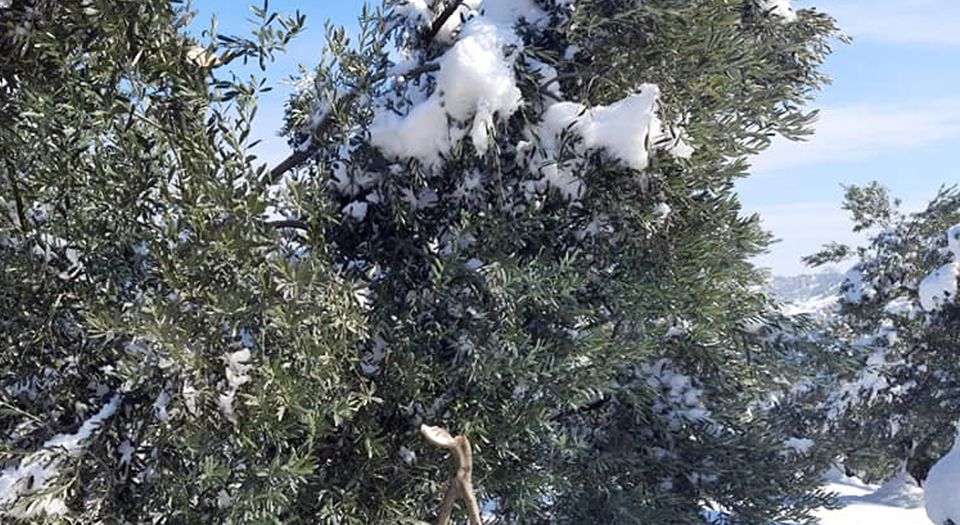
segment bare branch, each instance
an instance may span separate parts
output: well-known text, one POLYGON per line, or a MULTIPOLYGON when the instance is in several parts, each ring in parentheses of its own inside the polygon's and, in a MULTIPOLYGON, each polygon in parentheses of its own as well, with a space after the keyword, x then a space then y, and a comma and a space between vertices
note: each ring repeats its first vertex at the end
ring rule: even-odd
POLYGON ((263 224, 266 226, 281 229, 292 229, 309 230, 309 225, 306 221, 295 219, 282 220, 268 221, 263 224))
POLYGON ((447 525, 452 517, 453 509, 457 500, 463 500, 466 506, 471 525, 482 525, 479 507, 472 484, 472 452, 469 440, 464 436, 453 437, 443 428, 423 425, 419 428, 427 441, 436 446, 449 450, 457 460, 458 468, 454 475, 450 478, 448 487, 438 515, 437 525, 447 525))

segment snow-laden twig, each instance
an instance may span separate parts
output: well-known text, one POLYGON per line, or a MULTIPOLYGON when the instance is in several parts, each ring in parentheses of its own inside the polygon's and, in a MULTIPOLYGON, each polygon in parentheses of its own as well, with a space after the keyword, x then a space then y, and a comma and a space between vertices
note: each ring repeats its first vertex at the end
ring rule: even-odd
MULTIPOLYGON (((118 393, 94 415, 82 423, 75 434, 59 434, 46 441, 39 450, 28 455, 17 466, 8 468, 0 472, 0 508, 5 509, 15 506, 21 497, 29 493, 39 493, 47 489, 59 475, 59 468, 66 457, 79 455, 84 448, 84 444, 102 424, 114 414, 119 407, 123 396, 118 393)), ((58 498, 52 498, 40 505, 32 506, 28 509, 0 510, 0 516, 11 515, 17 518, 28 518, 41 513, 59 515, 68 512, 65 503, 58 498)))

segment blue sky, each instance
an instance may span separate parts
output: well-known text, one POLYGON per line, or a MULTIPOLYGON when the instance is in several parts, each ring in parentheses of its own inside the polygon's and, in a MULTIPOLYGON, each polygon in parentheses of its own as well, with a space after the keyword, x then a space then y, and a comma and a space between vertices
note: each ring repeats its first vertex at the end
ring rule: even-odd
MULTIPOLYGON (((826 241, 857 241, 849 231, 849 222, 840 208, 843 184, 862 184, 876 179, 889 187, 912 209, 921 208, 943 184, 960 183, 960 170, 955 159, 960 150, 960 13, 960 0, 795 0, 795 8, 815 7, 837 17, 842 28, 856 40, 851 46, 840 45, 825 67, 835 82, 821 94, 815 106, 823 111, 816 136, 804 143, 779 142, 754 161, 754 175, 738 184, 746 210, 760 212, 768 229, 783 240, 757 262, 782 275, 806 273, 799 257, 813 252, 826 241)), ((327 19, 352 29, 363 2, 356 0, 272 0, 270 8, 284 12, 299 9, 307 15, 308 29, 271 71, 271 80, 278 84, 274 92, 261 101, 260 129, 277 130, 282 122, 282 102, 290 90, 278 81, 297 72, 297 64, 312 65, 323 46, 323 21, 327 19)), ((235 0, 194 0, 194 7, 199 13, 196 28, 203 29, 212 14, 219 16, 222 33, 239 33, 245 29, 246 2, 235 0)), ((264 133, 260 154, 270 165, 287 154, 287 146, 270 132, 264 133)))

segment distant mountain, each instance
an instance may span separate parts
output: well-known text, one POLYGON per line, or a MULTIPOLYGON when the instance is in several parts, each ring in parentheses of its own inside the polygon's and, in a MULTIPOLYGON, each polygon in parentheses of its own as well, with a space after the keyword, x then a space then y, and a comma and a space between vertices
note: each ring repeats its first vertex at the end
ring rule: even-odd
POLYGON ((773 295, 785 302, 805 301, 811 299, 828 295, 836 295, 840 288, 844 277, 842 273, 835 271, 821 273, 790 276, 775 276, 772 281, 770 290, 773 295))
POLYGON ((836 302, 837 296, 845 275, 837 271, 828 271, 821 273, 800 275, 794 276, 775 276, 772 281, 769 290, 774 296, 786 304, 785 312, 789 314, 819 314, 826 313, 836 302))

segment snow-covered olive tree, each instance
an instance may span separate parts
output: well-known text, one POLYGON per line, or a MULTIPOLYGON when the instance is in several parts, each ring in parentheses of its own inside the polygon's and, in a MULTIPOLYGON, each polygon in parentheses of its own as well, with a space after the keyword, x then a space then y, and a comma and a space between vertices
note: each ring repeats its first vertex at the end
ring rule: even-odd
POLYGON ((858 357, 861 366, 846 374, 825 405, 828 424, 842 450, 846 466, 868 479, 883 481, 903 470, 922 483, 932 465, 951 448, 955 437, 954 415, 960 407, 957 344, 960 339, 960 305, 957 301, 957 280, 960 275, 960 191, 947 187, 921 212, 905 214, 883 186, 875 185, 848 188, 845 208, 851 212, 855 230, 871 232, 869 243, 857 248, 834 244, 808 259, 813 263, 839 262, 854 256, 856 263, 841 288, 838 309, 829 319, 828 334, 858 357))
POLYGON ((828 15, 767 0, 536 0, 398 1, 364 12, 355 39, 331 27, 317 65, 302 78, 286 114, 291 157, 275 167, 262 166, 255 157, 253 116, 261 82, 236 80, 226 72, 240 59, 266 65, 303 23, 256 8, 261 27, 249 38, 210 35, 203 44, 187 34, 185 9, 167 1, 17 0, 0 3, 0 186, 2 198, 0 321, 1 514, 34 522, 221 523, 412 523, 436 513, 447 466, 418 434, 421 424, 441 425, 470 438, 473 448, 473 487, 488 518, 503 523, 729 523, 810 522, 809 510, 823 504, 817 449, 797 425, 777 415, 768 398, 803 378, 796 338, 782 337, 783 322, 760 287, 765 276, 747 261, 770 242, 755 217, 743 215, 732 183, 749 172, 745 157, 766 148, 772 136, 802 137, 812 117, 802 107, 826 80, 818 69, 837 30, 828 15))

